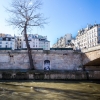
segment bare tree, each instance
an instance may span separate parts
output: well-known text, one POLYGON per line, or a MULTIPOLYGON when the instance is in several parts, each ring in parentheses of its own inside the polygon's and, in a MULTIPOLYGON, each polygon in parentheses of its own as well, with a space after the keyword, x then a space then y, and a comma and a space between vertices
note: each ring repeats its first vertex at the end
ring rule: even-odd
POLYGON ((7 9, 7 10, 11 15, 9 19, 7 20, 10 24, 11 25, 15 26, 15 27, 20 29, 21 31, 21 33, 23 33, 25 38, 26 44, 28 51, 29 60, 30 64, 30 68, 33 69, 34 69, 33 58, 32 60, 32 55, 29 43, 28 44, 27 30, 32 27, 36 26, 41 27, 43 27, 44 24, 46 24, 45 21, 46 19, 44 18, 42 13, 38 13, 37 11, 41 8, 42 2, 39 0, 13 0, 11 4, 11 9, 7 9))

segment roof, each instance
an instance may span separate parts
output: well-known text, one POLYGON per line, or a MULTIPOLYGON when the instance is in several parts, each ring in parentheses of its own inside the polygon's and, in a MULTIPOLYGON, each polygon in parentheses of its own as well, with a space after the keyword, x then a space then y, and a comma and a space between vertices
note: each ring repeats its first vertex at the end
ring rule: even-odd
POLYGON ((40 40, 39 41, 45 42, 49 42, 51 41, 45 40, 40 40))

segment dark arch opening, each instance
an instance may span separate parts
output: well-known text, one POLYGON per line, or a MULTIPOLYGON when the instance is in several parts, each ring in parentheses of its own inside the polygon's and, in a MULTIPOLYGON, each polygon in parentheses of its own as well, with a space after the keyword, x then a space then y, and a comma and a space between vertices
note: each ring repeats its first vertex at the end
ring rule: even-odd
POLYGON ((44 63, 44 70, 50 70, 50 61, 49 60, 45 60, 44 63))

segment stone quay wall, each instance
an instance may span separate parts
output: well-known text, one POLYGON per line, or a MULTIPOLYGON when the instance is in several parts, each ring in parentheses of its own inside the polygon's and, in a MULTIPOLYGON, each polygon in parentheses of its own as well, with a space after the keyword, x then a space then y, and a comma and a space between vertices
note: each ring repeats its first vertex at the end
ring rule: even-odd
POLYGON ((34 71, 20 72, 8 72, 2 71, 4 72, 0 72, 0 80, 3 80, 1 79, 6 80, 4 79, 9 80, 9 79, 14 80, 21 80, 19 79, 24 80, 29 80, 27 79, 34 80, 39 80, 37 79, 41 80, 39 79, 44 80, 50 80, 48 79, 55 80, 53 79, 59 80, 63 79, 64 80, 92 80, 97 79, 95 80, 100 80, 100 71, 87 71, 89 72, 83 71, 52 71, 54 72, 50 71, 34 71))
POLYGON ((0 50, 0 79, 32 79, 30 80, 39 79, 47 79, 45 80, 52 79, 63 79, 67 80, 72 79, 77 80, 86 79, 84 80, 91 79, 100 79, 100 71, 98 70, 99 71, 87 70, 90 68, 86 67, 87 69, 86 71, 82 71, 83 56, 82 53, 76 51, 70 50, 52 50, 48 51, 38 50, 33 50, 32 52, 33 62, 35 66, 35 70, 33 72, 30 68, 29 64, 29 60, 27 52, 27 50, 18 50, 14 51, 6 50, 0 50), (44 68, 44 64, 45 60, 49 60, 50 62, 50 69, 49 71, 45 71, 44 68))
MULTIPOLYGON (((38 50, 33 50, 32 52, 33 62, 35 66, 35 69, 38 70, 44 70, 44 62, 45 60, 49 60, 50 62, 50 70, 80 70, 78 69, 82 70, 78 67, 82 65, 81 53, 75 52, 72 50, 52 50, 48 51, 38 50)), ((29 62, 28 53, 27 55, 27 50, 18 50, 14 51, 6 50, 0 50, 0 69, 30 69, 29 62)))

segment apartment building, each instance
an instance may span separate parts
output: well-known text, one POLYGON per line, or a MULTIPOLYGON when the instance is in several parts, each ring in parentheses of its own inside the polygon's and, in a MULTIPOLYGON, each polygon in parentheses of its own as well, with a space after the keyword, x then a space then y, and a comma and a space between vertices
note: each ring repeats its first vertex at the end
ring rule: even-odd
POLYGON ((68 48, 73 47, 74 44, 72 43, 74 42, 72 36, 72 34, 68 33, 70 34, 67 34, 63 37, 59 37, 61 38, 56 40, 58 41, 51 47, 56 48, 68 48))
POLYGON ((10 48, 14 50, 15 48, 15 38, 12 36, 8 34, 6 34, 0 33, 0 48, 10 48))
POLYGON ((15 48, 17 49, 21 49, 22 48, 23 36, 16 36, 14 37, 15 39, 15 48))
MULTIPOLYGON (((27 48, 26 43, 24 36, 14 36, 14 37, 8 34, 2 34, 1 32, 0 37, 0 48, 11 48, 13 50, 18 49, 22 49, 27 48)), ((50 50, 50 41, 47 40, 47 36, 44 36, 36 34, 32 35, 34 34, 28 34, 27 37, 28 37, 28 41, 30 46, 30 48, 38 48, 36 49, 40 48, 43 48, 45 50, 50 50)))
POLYGON ((77 36, 76 35, 75 45, 76 49, 82 49, 92 47, 97 45, 100 44, 100 24, 95 24, 93 25, 89 25, 84 29, 79 30, 77 36))
MULTIPOLYGON (((28 37, 28 41, 30 46, 30 48, 43 48, 45 50, 50 50, 50 41, 47 40, 47 36, 44 36, 36 34, 28 34, 27 37, 28 37)), ((27 48, 25 38, 23 36, 22 44, 22 48, 27 48)))

